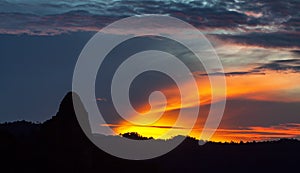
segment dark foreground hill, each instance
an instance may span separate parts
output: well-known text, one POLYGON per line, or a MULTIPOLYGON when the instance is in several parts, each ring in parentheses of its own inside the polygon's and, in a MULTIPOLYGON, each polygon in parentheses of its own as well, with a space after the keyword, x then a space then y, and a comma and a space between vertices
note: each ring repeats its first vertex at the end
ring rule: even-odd
MULTIPOLYGON (((133 161, 117 158, 102 151, 92 144, 83 133, 78 123, 74 112, 72 100, 72 94, 68 93, 61 103, 59 110, 56 116, 42 124, 35 124, 23 121, 1 124, 0 127, 0 172, 58 172, 138 172, 290 172, 299 170, 300 156, 300 143, 298 140, 284 139, 276 141, 238 144, 230 143, 217 143, 209 142, 202 146, 198 146, 198 141, 192 138, 188 138, 174 150, 167 154, 157 158, 143 161, 133 161)), ((124 137, 133 137, 137 140, 139 136, 132 134, 125 134, 124 137)))

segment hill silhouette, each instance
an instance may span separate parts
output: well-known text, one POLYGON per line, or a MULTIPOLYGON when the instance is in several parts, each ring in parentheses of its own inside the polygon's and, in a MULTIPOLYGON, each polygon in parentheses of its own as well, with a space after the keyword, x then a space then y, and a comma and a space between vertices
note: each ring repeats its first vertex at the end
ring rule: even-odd
MULTIPOLYGON (((57 114, 50 119, 43 123, 38 124, 22 121, 0 124, 0 154, 1 172, 96 172, 197 172, 202 172, 206 171, 213 172, 288 172, 298 169, 300 146, 300 141, 293 139, 283 139, 275 141, 239 143, 221 143, 209 142, 202 146, 198 146, 198 142, 195 138, 188 137, 175 149, 167 154, 157 158, 141 161, 133 161, 117 158, 102 151, 89 141, 81 129, 75 115, 72 97, 73 93, 69 92, 64 98, 61 103, 57 114)), ((135 132, 125 133, 120 136, 138 140, 145 140, 150 139, 142 136, 135 132)), ((82 106, 82 113, 87 114, 82 105, 75 106, 82 106)), ((88 118, 83 116, 83 122, 87 122, 88 118)), ((75 94, 75 99, 80 99, 75 94)))

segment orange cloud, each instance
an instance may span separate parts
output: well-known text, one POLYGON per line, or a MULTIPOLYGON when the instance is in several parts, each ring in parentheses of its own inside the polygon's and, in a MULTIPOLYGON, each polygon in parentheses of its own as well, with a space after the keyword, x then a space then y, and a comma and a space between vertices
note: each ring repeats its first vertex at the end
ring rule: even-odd
POLYGON ((258 18, 263 16, 263 14, 261 12, 257 13, 256 13, 252 11, 245 11, 244 13, 248 16, 258 18))
POLYGON ((227 98, 244 98, 259 100, 278 101, 287 102, 296 101, 300 101, 300 97, 293 96, 289 93, 300 88, 298 85, 300 82, 300 73, 286 73, 270 71, 266 71, 268 72, 264 75, 257 75, 237 76, 227 77, 227 98))

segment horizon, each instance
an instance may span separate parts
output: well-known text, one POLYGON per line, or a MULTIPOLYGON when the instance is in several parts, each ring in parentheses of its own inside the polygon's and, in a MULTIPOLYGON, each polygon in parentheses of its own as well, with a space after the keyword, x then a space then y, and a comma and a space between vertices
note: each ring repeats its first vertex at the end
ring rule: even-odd
MULTIPOLYGON (((175 138, 181 137, 184 138, 188 138, 188 140, 191 140, 202 141, 206 143, 212 143, 231 144, 247 144, 266 143, 271 142, 290 141, 296 141, 300 142, 300 139, 296 138, 277 138, 268 140, 264 140, 256 141, 255 140, 251 141, 242 141, 244 140, 236 141, 232 141, 234 140, 228 141, 216 141, 212 140, 206 141, 187 135, 187 136, 180 135, 172 136, 168 138, 163 139, 159 138, 154 138, 151 136, 149 137, 143 136, 137 132, 131 131, 133 132, 129 132, 123 133, 110 135, 100 134, 93 134, 96 135, 100 135, 104 137, 122 137, 137 140, 151 140, 149 139, 165 141, 172 140, 175 138)), ((13 125, 23 123, 28 123, 31 125, 42 125, 47 121, 52 119, 53 118, 49 119, 44 122, 35 122, 23 120, 18 120, 10 122, 1 122, 0 125, 0 129, 6 130, 7 126, 12 127, 11 125, 13 125)), ((9 130, 7 131, 11 131, 12 134, 13 132, 13 130, 9 130)))
MULTIPOLYGON (((273 137, 275 138, 270 138, 262 140, 261 139, 257 140, 253 139, 254 140, 245 140, 237 138, 236 140, 229 139, 224 140, 212 139, 205 142, 226 143, 233 143, 237 144, 242 142, 246 143, 261 142, 271 142, 285 140, 295 140, 300 141, 300 138, 294 137, 273 137)), ((123 136, 124 134, 135 133, 137 133, 140 137, 141 138, 152 138, 155 140, 171 140, 174 138, 182 136, 189 137, 198 141, 203 141, 203 140, 196 136, 195 136, 176 134, 173 136, 168 136, 165 138, 156 138, 155 136, 143 135, 143 133, 139 133, 142 131, 126 131, 122 133, 115 132, 114 134, 105 134, 95 133, 95 135, 114 136, 124 137, 123 136)), ((57 108, 57 113, 48 119, 44 121, 40 122, 41 121, 32 121, 24 120, 24 119, 12 121, 0 122, 0 126, 3 125, 11 125, 17 123, 28 123, 36 125, 41 125, 57 116, 58 110, 62 108, 57 108)), ((149 128, 159 128, 157 129, 164 128, 170 128, 167 126, 157 126, 159 127, 135 125, 136 127, 149 128)), ((121 125, 105 124, 105 126, 110 126, 114 127, 116 126, 120 127, 124 127, 121 125)))

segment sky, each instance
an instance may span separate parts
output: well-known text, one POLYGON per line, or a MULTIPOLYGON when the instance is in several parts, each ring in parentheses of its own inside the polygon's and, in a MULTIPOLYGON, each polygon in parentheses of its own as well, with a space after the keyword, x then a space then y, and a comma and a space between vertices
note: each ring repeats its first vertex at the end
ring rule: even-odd
MULTIPOLYGON (((239 141, 266 140, 287 137, 300 138, 300 132, 300 21, 300 3, 296 0, 289 0, 285 1, 277 0, 244 1, 240 0, 222 0, 195 1, 189 0, 157 1, 133 1, 121 0, 117 1, 99 0, 76 1, 72 0, 0 0, 0 61, 1 97, 0 122, 20 120, 24 120, 43 122, 55 114, 64 95, 71 90, 73 71, 78 57, 85 44, 98 30, 119 19, 135 15, 148 14, 163 14, 178 18, 195 26, 207 37, 214 47, 220 58, 224 68, 224 73, 217 72, 210 74, 216 78, 222 74, 226 76, 227 88, 227 101, 224 115, 220 125, 212 140, 219 141, 239 141)), ((161 89, 168 99, 168 108, 160 121, 148 126, 141 126, 133 125, 125 121, 118 119, 110 98, 107 94, 107 81, 96 80, 96 96, 99 107, 106 107, 103 111, 106 115, 107 125, 113 128, 117 134, 132 131, 137 131, 143 135, 157 137, 175 123, 179 108, 186 109, 195 106, 193 101, 194 93, 187 93, 191 98, 190 104, 181 106, 178 100, 178 92, 176 87, 168 77, 157 74, 147 73, 151 80, 137 79, 132 89, 135 93, 131 98, 134 106, 138 111, 145 112, 150 109, 146 98, 153 89, 161 89)), ((194 71, 193 74, 200 86, 199 93, 201 97, 200 112, 197 122, 190 135, 197 138, 199 135, 211 104, 209 84, 207 80, 207 75, 201 71, 194 71)), ((133 49, 119 47, 124 56, 136 50, 146 49, 142 46, 138 46, 132 42, 133 49)), ((114 64, 121 60, 120 55, 112 55, 112 62, 108 62, 103 69, 111 70, 114 64)), ((183 123, 174 135, 183 133, 186 129, 183 123)), ((148 43, 156 43, 154 38, 149 38, 148 43)), ((190 60, 186 63, 194 64, 190 60)), ((188 80, 185 85, 189 87, 188 80)))

